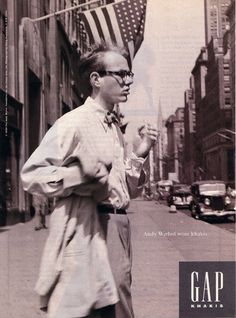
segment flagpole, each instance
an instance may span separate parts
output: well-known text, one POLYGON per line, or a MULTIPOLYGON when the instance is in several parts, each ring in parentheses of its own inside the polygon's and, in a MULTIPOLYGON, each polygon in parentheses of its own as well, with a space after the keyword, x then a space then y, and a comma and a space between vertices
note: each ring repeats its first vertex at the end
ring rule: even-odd
MULTIPOLYGON (((57 16, 64 13, 81 8, 81 7, 92 4, 101 0, 92 0, 92 1, 74 6, 58 11, 49 14, 35 19, 29 19, 33 22, 38 22, 49 18, 55 16, 57 16)), ((118 1, 120 0, 116 1, 115 3, 125 1, 123 0, 118 1)))

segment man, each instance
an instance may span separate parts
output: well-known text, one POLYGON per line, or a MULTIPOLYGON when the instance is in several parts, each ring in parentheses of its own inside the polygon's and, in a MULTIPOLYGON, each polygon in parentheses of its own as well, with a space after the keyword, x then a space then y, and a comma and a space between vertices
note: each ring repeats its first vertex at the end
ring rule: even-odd
POLYGON ((135 142, 134 152, 129 159, 124 157, 124 140, 115 120, 111 115, 114 105, 126 101, 130 91, 130 86, 133 82, 133 73, 130 71, 124 51, 114 47, 100 44, 96 46, 81 59, 79 71, 85 94, 90 95, 82 106, 62 116, 47 133, 39 146, 26 163, 22 171, 22 179, 25 191, 45 194, 49 197, 57 196, 56 206, 50 221, 50 233, 44 250, 39 279, 36 285, 36 290, 42 297, 45 307, 48 302, 48 317, 55 318, 89 317, 110 318, 134 318, 131 299, 131 261, 130 228, 126 211, 131 197, 135 197, 141 192, 145 177, 143 169, 144 161, 157 137, 157 131, 148 124, 142 137, 135 142))

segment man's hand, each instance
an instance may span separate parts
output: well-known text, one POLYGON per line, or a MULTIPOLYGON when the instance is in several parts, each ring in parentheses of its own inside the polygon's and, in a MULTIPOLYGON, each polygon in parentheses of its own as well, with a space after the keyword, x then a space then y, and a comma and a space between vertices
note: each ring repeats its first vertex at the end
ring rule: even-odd
POLYGON ((90 181, 98 181, 102 184, 106 183, 108 179, 109 173, 112 167, 112 163, 104 163, 99 161, 96 153, 95 149, 93 149, 91 144, 86 144, 82 143, 80 147, 80 151, 78 159, 79 163, 84 174, 90 181))
POLYGON ((94 177, 94 181, 96 181, 100 183, 101 184, 106 184, 108 180, 109 174, 110 169, 111 171, 111 167, 108 167, 103 164, 104 163, 99 162, 98 165, 98 170, 94 177))
POLYGON ((111 169, 111 165, 107 166, 103 163, 99 162, 97 162, 96 169, 94 167, 93 174, 94 175, 84 175, 84 182, 79 185, 74 187, 73 192, 74 193, 81 196, 93 196, 95 200, 99 202, 107 198, 108 196, 108 184, 109 172, 111 169))
POLYGON ((142 125, 142 126, 138 128, 138 135, 134 141, 133 146, 133 151, 137 157, 141 157, 145 158, 148 154, 150 150, 154 144, 156 142, 158 133, 156 128, 150 124, 146 124, 148 125, 142 125))

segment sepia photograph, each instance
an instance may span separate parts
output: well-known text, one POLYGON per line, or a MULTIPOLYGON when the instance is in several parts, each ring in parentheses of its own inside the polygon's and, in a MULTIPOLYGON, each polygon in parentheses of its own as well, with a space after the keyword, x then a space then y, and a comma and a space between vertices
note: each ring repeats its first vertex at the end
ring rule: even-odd
POLYGON ((0 0, 0 283, 0 318, 236 318, 236 245, 235 234, 236 196, 235 171, 235 0, 0 0))

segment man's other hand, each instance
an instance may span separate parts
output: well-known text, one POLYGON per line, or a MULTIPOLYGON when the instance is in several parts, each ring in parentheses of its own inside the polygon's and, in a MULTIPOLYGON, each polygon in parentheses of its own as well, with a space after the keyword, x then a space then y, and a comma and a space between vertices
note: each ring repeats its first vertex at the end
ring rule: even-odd
POLYGON ((94 177, 95 181, 97 181, 101 184, 103 184, 107 183, 109 174, 109 169, 111 169, 110 167, 106 167, 104 163, 99 162, 98 165, 98 170, 94 177))
POLYGON ((141 157, 145 158, 148 154, 150 150, 156 141, 157 139, 157 134, 158 136, 157 130, 155 127, 148 123, 148 124, 142 126, 138 128, 138 135, 135 139, 133 143, 133 151, 137 157, 141 157))

